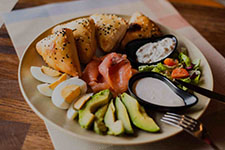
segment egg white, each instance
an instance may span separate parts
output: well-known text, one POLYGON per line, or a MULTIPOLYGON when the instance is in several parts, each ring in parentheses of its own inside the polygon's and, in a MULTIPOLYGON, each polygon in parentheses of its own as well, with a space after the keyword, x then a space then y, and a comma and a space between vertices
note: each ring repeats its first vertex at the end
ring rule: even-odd
POLYGON ((75 100, 74 99, 73 103, 72 103, 67 111, 67 118, 70 120, 74 120, 78 115, 78 109, 77 111, 74 107, 74 103, 77 101, 75 100))
POLYGON ((61 93, 62 89, 69 85, 75 85, 80 86, 81 92, 80 96, 81 95, 85 93, 86 93, 87 89, 87 87, 86 83, 82 80, 76 77, 74 77, 64 81, 57 86, 53 91, 52 96, 52 101, 55 106, 61 109, 68 109, 70 105, 70 104, 66 102, 64 98, 62 97, 61 93))
POLYGON ((31 66, 30 71, 32 75, 36 80, 47 83, 52 83, 58 80, 60 78, 58 77, 52 77, 45 74, 41 71, 41 67, 31 66))
POLYGON ((37 85, 37 88, 40 93, 45 96, 50 97, 52 96, 53 91, 50 87, 49 89, 49 84, 45 83, 46 84, 41 84, 37 85))

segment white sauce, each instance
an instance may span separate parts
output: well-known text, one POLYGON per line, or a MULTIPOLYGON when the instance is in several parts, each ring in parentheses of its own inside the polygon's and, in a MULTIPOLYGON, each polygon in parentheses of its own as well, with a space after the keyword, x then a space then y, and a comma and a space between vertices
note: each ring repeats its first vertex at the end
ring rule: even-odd
POLYGON ((175 41, 171 38, 165 38, 157 42, 151 43, 151 42, 146 44, 141 47, 136 51, 137 61, 140 63, 150 63, 158 61, 164 58, 170 54, 173 50, 175 47, 175 41))
POLYGON ((142 99, 146 101, 157 105, 166 106, 184 106, 185 104, 181 97, 180 97, 175 93, 172 90, 167 84, 162 81, 161 80, 150 77, 145 77, 135 82, 133 89, 136 95, 142 99))

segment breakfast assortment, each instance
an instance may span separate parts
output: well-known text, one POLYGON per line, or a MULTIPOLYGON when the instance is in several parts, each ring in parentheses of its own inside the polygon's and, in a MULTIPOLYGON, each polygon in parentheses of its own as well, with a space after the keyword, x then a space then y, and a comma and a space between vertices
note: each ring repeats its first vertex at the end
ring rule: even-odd
MULTIPOLYGON (((67 111, 67 118, 72 121, 77 120, 81 127, 86 129, 90 129, 99 134, 119 135, 126 134, 134 134, 134 126, 142 130, 149 132, 157 132, 161 129, 154 120, 146 113, 146 108, 139 104, 138 99, 128 93, 128 85, 131 78, 140 72, 155 72, 163 75, 171 80, 178 79, 190 83, 198 84, 201 75, 200 68, 200 60, 194 62, 188 57, 186 49, 177 50, 177 40, 169 37, 162 38, 163 34, 155 23, 146 16, 139 12, 135 12, 131 17, 129 21, 121 17, 114 14, 94 14, 88 17, 78 19, 62 24, 55 26, 52 30, 52 34, 37 42, 36 49, 46 64, 40 67, 36 66, 31 66, 30 71, 33 77, 42 83, 37 86, 37 90, 43 95, 51 98, 52 103, 58 108, 67 111), (134 60, 128 54, 130 50, 127 45, 138 40, 143 40, 148 39, 149 41, 142 44, 132 53, 134 60), (142 64, 137 66, 135 62, 142 64), (158 40, 154 39, 161 38, 158 40)), ((141 80, 136 84, 137 95, 142 98, 149 98, 154 97, 154 93, 149 97, 148 90, 154 91, 154 87, 158 87, 162 86, 165 91, 168 90, 170 94, 179 100, 184 104, 181 98, 177 95, 165 85, 155 80, 141 80), (142 85, 151 84, 151 88, 144 89, 142 85)), ((179 85, 182 89, 186 90, 186 88, 179 85)))

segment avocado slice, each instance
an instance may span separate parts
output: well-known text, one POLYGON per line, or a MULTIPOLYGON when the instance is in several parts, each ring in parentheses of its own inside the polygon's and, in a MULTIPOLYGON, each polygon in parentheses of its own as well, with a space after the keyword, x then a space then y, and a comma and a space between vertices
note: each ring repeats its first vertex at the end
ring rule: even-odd
POLYGON ((89 128, 93 122, 95 117, 96 116, 92 113, 95 113, 98 108, 107 104, 108 104, 109 100, 111 97, 111 95, 110 90, 106 89, 107 90, 103 90, 97 93, 87 102, 85 104, 79 111, 79 124, 80 124, 82 128, 89 128))
POLYGON ((108 107, 108 105, 106 105, 98 109, 96 113, 95 114, 94 129, 95 132, 99 134, 105 134, 107 130, 107 128, 104 122, 104 117, 108 107))
POLYGON ((124 129, 123 124, 121 120, 116 120, 115 115, 115 108, 113 102, 113 100, 111 100, 111 101, 104 117, 104 121, 106 126, 108 127, 109 131, 108 130, 107 134, 114 135, 122 135, 120 134, 124 133, 125 130, 124 129))
POLYGON ((126 93, 123 93, 121 96, 122 101, 126 107, 128 111, 128 112, 133 124, 137 127, 143 130, 150 132, 156 132, 160 130, 160 129, 156 123, 155 123, 153 119, 149 117, 145 111, 144 107, 140 106, 140 105, 137 100, 126 93))
POLYGON ((116 97, 115 102, 116 110, 117 118, 123 122, 123 125, 126 133, 131 134, 134 132, 132 127, 130 121, 126 108, 122 102, 121 101, 119 97, 116 97))

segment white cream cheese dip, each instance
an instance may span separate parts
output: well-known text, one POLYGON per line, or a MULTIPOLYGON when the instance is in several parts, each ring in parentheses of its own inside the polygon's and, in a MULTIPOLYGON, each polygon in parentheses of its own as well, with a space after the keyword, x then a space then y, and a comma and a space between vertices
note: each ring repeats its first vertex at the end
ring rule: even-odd
POLYGON ((153 104, 164 106, 184 106, 185 104, 182 98, 180 97, 175 93, 172 90, 167 84, 162 81, 161 80, 150 77, 146 77, 136 81, 133 87, 133 90, 137 96, 144 100, 153 104))
POLYGON ((174 39, 170 38, 167 37, 157 42, 151 42, 146 44, 141 47, 136 51, 137 61, 140 63, 152 63, 160 60, 166 57, 167 56, 172 52, 175 47, 176 43, 174 39))

